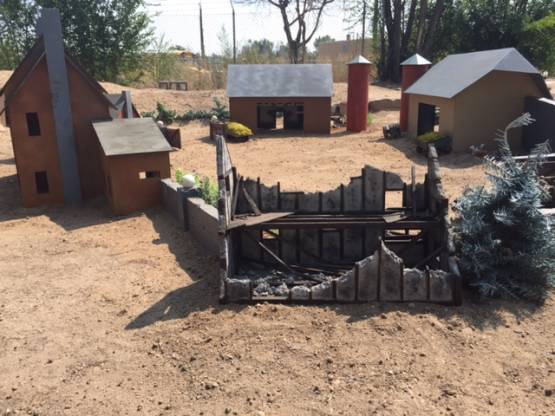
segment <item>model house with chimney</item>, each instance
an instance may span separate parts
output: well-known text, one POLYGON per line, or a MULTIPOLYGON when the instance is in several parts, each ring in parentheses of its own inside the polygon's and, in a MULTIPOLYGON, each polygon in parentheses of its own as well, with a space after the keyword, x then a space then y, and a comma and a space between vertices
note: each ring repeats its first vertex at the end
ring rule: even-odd
POLYGON ((4 115, 6 124, 11 130, 12 141, 23 205, 27 207, 82 202, 105 194, 110 201, 129 198, 131 190, 136 194, 147 192, 149 204, 142 202, 135 206, 131 203, 114 207, 116 213, 123 214, 148 207, 157 203, 161 197, 160 178, 169 177, 169 161, 168 152, 172 150, 152 119, 139 119, 143 130, 151 133, 152 137, 143 134, 133 137, 129 133, 130 124, 122 123, 120 119, 133 119, 139 116, 132 103, 130 93, 111 95, 95 80, 88 75, 64 48, 59 13, 57 9, 43 9, 37 25, 38 39, 21 63, 1 90, 0 115, 4 115), (93 124, 101 121, 113 125, 109 132, 112 137, 122 136, 119 143, 130 142, 136 149, 128 154, 108 154, 93 124), (127 166, 135 170, 133 179, 122 179, 118 175, 126 176, 119 170, 107 171, 106 157, 111 158, 123 157, 138 159, 127 166), (111 181, 119 183, 131 180, 132 186, 117 186, 122 195, 115 195, 111 181), (144 158, 143 154, 165 153, 166 157, 144 158), (141 177, 142 172, 157 172, 157 175, 141 177))

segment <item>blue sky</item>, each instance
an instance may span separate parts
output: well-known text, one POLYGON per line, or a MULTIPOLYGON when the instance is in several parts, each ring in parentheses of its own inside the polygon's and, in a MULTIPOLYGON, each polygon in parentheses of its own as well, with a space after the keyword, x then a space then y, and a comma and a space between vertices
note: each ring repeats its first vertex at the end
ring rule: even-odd
MULTIPOLYGON (((198 6, 199 0, 149 0, 149 11, 157 14, 154 18, 157 36, 164 35, 165 39, 174 44, 185 46, 195 52, 200 52, 200 35, 198 6)), ((275 42, 285 43, 285 35, 283 31, 281 17, 277 8, 269 5, 255 6, 235 4, 237 41, 239 47, 250 39, 256 39, 267 38, 275 42)), ((221 49, 218 35, 223 24, 231 39, 232 27, 231 7, 229 0, 202 0, 206 54, 219 53, 221 49)), ((337 4, 331 6, 326 12, 316 36, 329 35, 336 39, 344 39, 348 33, 346 29, 348 25, 344 23, 340 0, 336 0, 337 4)))

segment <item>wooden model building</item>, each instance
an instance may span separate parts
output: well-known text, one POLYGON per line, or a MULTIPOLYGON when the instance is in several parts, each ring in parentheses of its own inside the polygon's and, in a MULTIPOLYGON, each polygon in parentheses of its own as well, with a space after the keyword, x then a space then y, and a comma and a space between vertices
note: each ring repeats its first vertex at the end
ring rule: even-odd
POLYGON ((412 169, 412 182, 407 184, 397 175, 367 166, 347 184, 325 193, 284 192, 279 183, 269 187, 256 180, 243 178, 232 164, 224 138, 218 135, 217 160, 220 197, 218 208, 219 217, 221 284, 220 300, 224 302, 275 301, 314 302, 357 302, 388 301, 431 302, 459 304, 463 301, 461 279, 453 256, 454 248, 449 229, 448 200, 443 191, 437 155, 434 147, 430 146, 427 174, 424 183, 416 183, 415 168, 412 169), (402 193, 402 200, 390 207, 386 202, 390 193, 402 193))
MULTIPOLYGON (((57 9, 43 9, 37 28, 39 38, 2 89, 0 95, 4 97, 4 107, 0 106, 0 115, 5 114, 6 125, 10 127, 14 153, 23 203, 25 207, 68 203, 73 204, 106 194, 109 200, 119 200, 107 180, 105 157, 111 155, 104 154, 92 122, 139 117, 128 93, 108 94, 100 84, 86 73, 64 48, 59 13, 57 9)), ((136 145, 141 148, 141 154, 126 156, 137 159, 131 164, 138 179, 141 172, 153 170, 160 173, 159 177, 149 179, 154 182, 153 187, 160 187, 160 178, 169 177, 169 160, 166 153, 172 149, 168 145, 163 149, 167 156, 152 170, 143 155, 152 142, 158 143, 161 133, 152 119, 141 120, 143 129, 155 135, 154 141, 144 134, 135 137, 136 145)), ((146 208, 159 202, 151 196, 143 200, 140 194, 135 194, 136 205, 127 202, 124 209, 115 209, 121 213, 146 208)), ((119 123, 116 130, 112 129, 111 136, 129 137, 128 123, 119 123)), ((112 174, 111 180, 120 183, 124 180, 112 174)), ((157 145, 153 151, 159 153, 161 148, 157 145)))
POLYGON ((333 92, 332 68, 330 64, 303 64, 299 65, 277 64, 270 65, 229 65, 228 70, 227 92, 229 99, 231 120, 245 125, 254 131, 263 131, 279 129, 321 134, 330 134, 331 99, 333 92), (278 115, 283 115, 283 126, 277 126, 278 115))
MULTIPOLYGON (((501 49, 454 55, 449 56, 429 69, 420 73, 421 77, 404 92, 409 96, 408 133, 411 138, 434 131, 453 137, 453 150, 466 150, 472 145, 485 144, 493 148, 496 134, 525 111, 525 101, 527 97, 544 98, 552 99, 551 94, 540 72, 514 48, 501 49)), ((521 148, 521 131, 515 129, 509 136, 510 144, 516 148, 521 148)))

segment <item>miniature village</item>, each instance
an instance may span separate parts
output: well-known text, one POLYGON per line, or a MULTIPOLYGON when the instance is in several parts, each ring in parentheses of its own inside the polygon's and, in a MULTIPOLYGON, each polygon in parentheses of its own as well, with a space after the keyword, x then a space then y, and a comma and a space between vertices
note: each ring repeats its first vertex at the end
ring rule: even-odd
MULTIPOLYGON (((64 17, 57 8, 41 8, 34 29, 37 35, 13 70, 0 72, 0 329, 1 344, 0 414, 449 414, 550 414, 555 407, 555 327, 548 322, 554 310, 555 260, 555 109, 554 82, 515 46, 456 53, 433 59, 414 50, 399 62, 399 84, 378 82, 374 57, 354 51, 344 63, 344 80, 338 81, 337 63, 226 63, 225 89, 195 91, 192 80, 157 80, 158 88, 142 88, 97 80, 72 52, 64 17), (195 105, 200 118, 186 120, 195 105)), ((198 59, 181 52, 178 59, 198 59)))

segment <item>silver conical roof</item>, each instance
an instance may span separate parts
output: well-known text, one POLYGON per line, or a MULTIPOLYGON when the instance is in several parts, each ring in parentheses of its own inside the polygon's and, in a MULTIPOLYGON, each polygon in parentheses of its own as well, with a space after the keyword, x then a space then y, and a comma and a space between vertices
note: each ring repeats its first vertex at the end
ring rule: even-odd
POLYGON ((359 55, 352 60, 353 61, 348 62, 348 65, 355 64, 370 64, 372 63, 361 55, 359 55))
POLYGON ((423 65, 429 65, 432 63, 420 55, 416 54, 404 61, 401 65, 404 66, 412 65, 416 66, 423 65))

